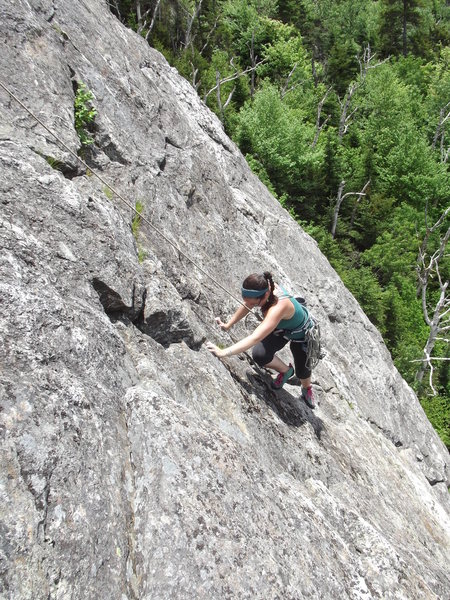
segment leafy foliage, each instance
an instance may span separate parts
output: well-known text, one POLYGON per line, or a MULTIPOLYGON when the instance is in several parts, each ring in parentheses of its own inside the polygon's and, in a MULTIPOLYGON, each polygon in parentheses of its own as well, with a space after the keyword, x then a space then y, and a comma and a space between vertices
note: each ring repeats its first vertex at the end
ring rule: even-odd
POLYGON ((138 199, 135 204, 135 209, 136 211, 132 220, 131 227, 133 235, 135 239, 137 245, 138 255, 138 259, 140 263, 146 259, 147 255, 141 246, 139 237, 139 232, 142 220, 142 213, 144 208, 144 204, 138 199))
POLYGON ((421 404, 428 418, 446 446, 450 449, 450 402, 448 394, 447 396, 438 396, 430 398, 422 399, 421 404))
POLYGON ((75 128, 79 137, 82 147, 90 146, 94 141, 90 134, 89 129, 93 123, 97 113, 96 109, 91 105, 94 97, 91 91, 87 89, 86 85, 84 83, 80 83, 77 88, 74 104, 75 128))

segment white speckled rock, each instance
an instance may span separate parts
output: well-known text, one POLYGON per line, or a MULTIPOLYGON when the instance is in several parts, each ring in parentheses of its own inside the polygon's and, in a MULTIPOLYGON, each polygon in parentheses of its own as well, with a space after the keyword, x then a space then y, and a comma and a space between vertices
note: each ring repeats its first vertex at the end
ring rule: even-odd
MULTIPOLYGON (((198 268, 143 221, 135 240, 131 227, 133 212, 65 150, 13 100, 0 89, 0 424, 1 430, 0 597, 10 600, 252 600, 349 599, 416 600, 449 598, 450 512, 448 497, 448 453, 427 420, 415 396, 396 371, 381 338, 318 249, 248 169, 244 159, 186 81, 138 36, 122 27, 101 0, 0 0, 1 80, 75 152, 80 148, 73 122, 74 81, 84 82, 96 97, 95 147, 85 155, 91 166, 132 204, 142 202, 144 216, 202 268, 198 268), (246 273, 270 268, 280 282, 306 298, 321 323, 327 355, 314 373, 314 386, 322 404, 313 412, 299 401, 299 385, 288 385, 276 394, 268 387, 268 375, 255 368, 246 354, 220 362, 201 346, 205 338, 228 345, 230 337, 214 328, 214 315, 228 316, 237 304, 204 271, 235 295, 246 273)), ((255 324, 243 322, 232 335, 241 336, 255 324)))

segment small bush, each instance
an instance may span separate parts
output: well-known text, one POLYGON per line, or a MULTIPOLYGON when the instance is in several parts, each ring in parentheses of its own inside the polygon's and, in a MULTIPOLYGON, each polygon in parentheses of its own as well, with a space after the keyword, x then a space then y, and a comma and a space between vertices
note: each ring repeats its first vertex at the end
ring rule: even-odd
POLYGON ((143 203, 141 201, 137 200, 135 204, 136 213, 132 221, 132 231, 133 235, 137 241, 139 226, 140 228, 142 217, 141 219, 141 214, 144 207, 143 203))
POLYGON ((54 169, 60 171, 62 171, 62 166, 63 166, 62 162, 55 158, 51 156, 45 156, 45 158, 48 164, 54 169))
POLYGON ((133 218, 131 226, 132 232, 137 244, 138 252, 138 258, 140 264, 147 258, 147 254, 142 248, 139 241, 139 230, 141 223, 142 219, 141 214, 145 205, 141 201, 137 200, 135 204, 135 208, 137 212, 135 214, 133 218))
POLYGON ((97 113, 96 109, 91 105, 94 98, 92 92, 88 89, 84 83, 80 83, 77 88, 74 103, 75 127, 81 143, 82 147, 91 145, 94 141, 89 132, 89 128, 93 123, 97 113))

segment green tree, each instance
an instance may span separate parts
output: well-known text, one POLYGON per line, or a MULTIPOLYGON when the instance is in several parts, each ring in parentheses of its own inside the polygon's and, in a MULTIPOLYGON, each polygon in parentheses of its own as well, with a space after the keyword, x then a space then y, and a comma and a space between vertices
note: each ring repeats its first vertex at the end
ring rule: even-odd
POLYGON ((261 51, 265 62, 258 69, 258 75, 262 78, 269 78, 271 82, 279 86, 281 95, 287 94, 288 90, 294 89, 298 85, 303 85, 310 80, 310 71, 309 58, 303 45, 301 37, 294 27, 286 25, 274 20, 267 20, 267 25, 265 29, 269 40, 261 51))
POLYGON ((437 61, 426 65, 427 73, 429 77, 429 84, 424 95, 423 108, 425 112, 425 126, 427 134, 427 138, 437 158, 440 162, 445 163, 448 159, 448 150, 450 134, 450 119, 448 115, 450 111, 450 47, 443 48, 437 61))
POLYGON ((394 55, 395 56, 402 54, 406 56, 411 46, 417 50, 420 48, 420 44, 424 45, 430 33, 431 24, 429 19, 427 19, 427 9, 431 8, 428 0, 380 0, 380 5, 381 9, 380 16, 379 34, 382 52, 384 56, 394 55))
POLYGON ((361 93, 358 101, 361 115, 359 122, 361 144, 364 149, 371 170, 368 174, 371 180, 373 190, 387 197, 393 197, 399 201, 406 201, 423 211, 427 201, 432 199, 439 204, 445 202, 448 197, 448 178, 445 167, 436 160, 423 129, 416 122, 416 118, 412 111, 414 104, 412 100, 414 91, 401 82, 389 65, 385 64, 369 73, 364 89, 361 93))
POLYGON ((353 294, 360 304, 366 314, 373 324, 376 325, 381 333, 385 335, 385 312, 384 295, 383 290, 370 268, 366 267, 362 267, 358 269, 352 269, 343 273, 343 280, 346 286, 353 294))
POLYGON ((437 396, 429 398, 422 398, 421 401, 422 406, 428 418, 440 436, 442 440, 450 451, 450 400, 448 395, 444 396, 437 396))
POLYGON ((320 192, 323 170, 324 144, 320 144, 313 148, 312 143, 314 136, 314 125, 306 122, 301 108, 292 108, 280 98, 279 90, 272 84, 265 82, 255 96, 253 102, 248 102, 240 113, 236 133, 236 140, 245 153, 253 155, 263 166, 279 196, 286 194, 298 205, 300 213, 303 217, 314 213, 314 199, 320 192))
POLYGON ((419 227, 423 222, 423 213, 405 202, 391 211, 389 220, 385 220, 383 224, 383 230, 378 236, 374 244, 362 254, 361 259, 363 264, 370 266, 377 274, 379 281, 386 287, 392 282, 396 273, 407 277, 411 281, 415 283, 416 265, 418 246, 418 236, 423 228, 419 227))

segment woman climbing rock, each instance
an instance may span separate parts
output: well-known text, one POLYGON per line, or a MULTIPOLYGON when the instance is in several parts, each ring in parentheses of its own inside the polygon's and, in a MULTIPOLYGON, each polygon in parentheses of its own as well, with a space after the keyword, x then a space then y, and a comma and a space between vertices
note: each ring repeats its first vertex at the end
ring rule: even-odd
POLYGON ((287 365, 275 354, 289 342, 295 365, 295 373, 301 382, 302 390, 301 394, 302 398, 311 409, 315 408, 315 402, 311 382, 311 371, 307 365, 307 352, 305 336, 309 328, 313 326, 313 322, 306 308, 297 300, 291 296, 281 287, 274 283, 273 278, 269 271, 262 274, 251 274, 244 280, 241 291, 244 304, 239 307, 226 324, 220 318, 216 318, 216 322, 223 330, 227 331, 235 324, 247 315, 250 310, 257 307, 261 309, 263 320, 252 333, 241 340, 225 349, 221 349, 211 342, 206 342, 207 349, 219 358, 229 357, 253 348, 252 355, 257 364, 278 372, 278 376, 272 381, 272 388, 281 389, 286 382, 294 375, 294 368, 291 364, 287 365))

